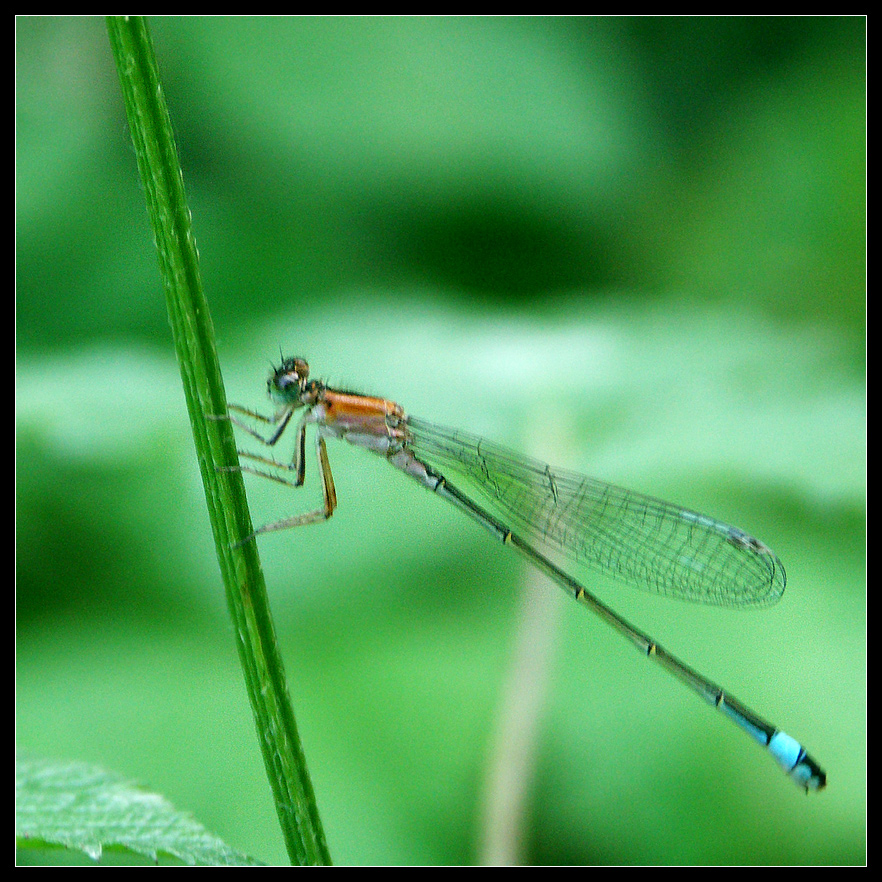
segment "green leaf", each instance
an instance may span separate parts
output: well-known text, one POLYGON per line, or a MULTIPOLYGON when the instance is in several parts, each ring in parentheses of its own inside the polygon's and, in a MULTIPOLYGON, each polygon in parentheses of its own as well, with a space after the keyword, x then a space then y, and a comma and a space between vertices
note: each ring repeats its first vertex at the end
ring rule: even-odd
POLYGON ((176 809, 162 797, 125 780, 116 774, 87 764, 39 759, 18 759, 16 765, 16 837, 19 845, 46 843, 78 849, 97 861, 106 848, 124 848, 154 861, 163 853, 191 864, 243 866, 259 863, 232 849, 186 814, 176 809))

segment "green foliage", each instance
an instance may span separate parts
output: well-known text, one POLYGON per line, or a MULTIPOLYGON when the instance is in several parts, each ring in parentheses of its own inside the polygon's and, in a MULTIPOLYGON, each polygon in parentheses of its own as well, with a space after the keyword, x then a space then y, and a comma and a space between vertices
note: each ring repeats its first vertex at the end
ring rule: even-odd
POLYGON ((32 849, 51 844, 81 851, 96 862, 106 850, 123 849, 156 863, 166 854, 189 864, 239 866, 256 865, 253 861, 230 848, 187 815, 177 810, 163 798, 102 769, 78 763, 18 758, 16 765, 16 836, 20 847, 32 849))

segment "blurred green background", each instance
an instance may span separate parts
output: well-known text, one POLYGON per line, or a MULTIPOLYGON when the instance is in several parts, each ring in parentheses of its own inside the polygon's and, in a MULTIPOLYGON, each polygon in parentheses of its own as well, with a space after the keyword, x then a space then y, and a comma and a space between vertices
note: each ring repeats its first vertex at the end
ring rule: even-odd
MULTIPOLYGON (((157 18, 151 25, 176 134, 230 399, 267 411, 265 375, 280 353, 307 356, 317 377, 398 400, 411 412, 481 433, 544 459, 703 510, 758 535, 782 556, 790 582, 781 604, 762 613, 706 609, 642 595, 595 578, 591 584, 627 617, 807 745, 829 774, 827 791, 806 799, 748 739, 462 516, 361 450, 330 448, 341 508, 329 524, 268 537, 260 544, 295 708, 335 863, 472 863, 487 859, 488 801, 516 814, 516 859, 544 863, 862 863, 865 859, 866 784, 865 423, 865 21, 861 18, 157 18), (513 731, 530 734, 520 756, 527 774, 499 746, 505 695, 515 692, 513 731), (537 682, 511 681, 519 639, 537 649, 537 682), (494 762, 517 778, 524 797, 489 797, 494 762), (523 596, 536 599, 546 621, 525 625, 523 596)), ((17 18, 16 564, 17 747, 33 754, 98 763, 157 790, 238 849, 268 862, 286 862, 228 621, 168 327, 157 263, 103 18, 17 18)), ((321 497, 313 468, 302 495, 248 482, 256 524, 309 508, 321 497)))

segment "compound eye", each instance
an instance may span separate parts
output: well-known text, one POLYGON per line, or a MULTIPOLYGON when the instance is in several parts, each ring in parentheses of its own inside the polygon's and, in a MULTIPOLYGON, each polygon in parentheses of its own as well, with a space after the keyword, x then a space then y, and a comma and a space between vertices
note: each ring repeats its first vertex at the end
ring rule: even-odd
POLYGON ((274 376, 272 380, 272 385, 279 391, 283 393, 294 387, 298 392, 304 384, 303 378, 295 371, 284 371, 280 369, 274 376))
POLYGON ((306 360, 298 357, 292 357, 283 360, 282 364, 278 371, 279 374, 289 375, 298 382, 307 380, 309 373, 309 366, 306 360))
POLYGON ((305 387, 309 371, 308 363, 302 358, 284 358, 279 368, 274 368, 268 380, 268 387, 271 393, 276 392, 288 393, 293 386, 298 392, 305 387))

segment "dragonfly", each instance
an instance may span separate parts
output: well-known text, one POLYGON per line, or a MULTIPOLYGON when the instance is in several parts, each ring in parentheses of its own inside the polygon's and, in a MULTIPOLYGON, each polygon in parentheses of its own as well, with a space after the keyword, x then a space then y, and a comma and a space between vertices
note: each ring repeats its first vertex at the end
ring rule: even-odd
POLYGON ((571 574, 574 564, 611 576, 645 591, 700 603, 743 608, 764 606, 778 601, 787 583, 783 565, 768 546, 742 530, 697 512, 573 472, 555 468, 470 433, 437 425, 412 416, 394 401, 334 388, 310 376, 306 359, 289 356, 270 372, 266 389, 277 410, 270 416, 230 403, 228 419, 270 449, 280 441, 297 413, 293 459, 287 462, 241 449, 239 455, 254 464, 231 467, 298 488, 305 484, 306 428, 313 424, 323 499, 321 507, 261 526, 247 538, 329 520, 338 505, 325 439, 336 438, 367 449, 476 520, 499 541, 518 550, 530 563, 719 711, 765 748, 790 778, 808 793, 826 787, 826 773, 797 740, 766 720, 627 621, 571 574))

